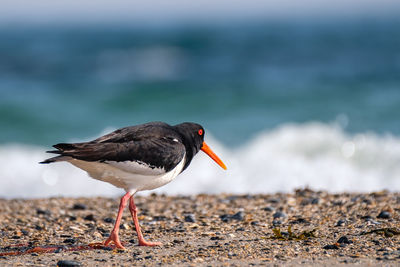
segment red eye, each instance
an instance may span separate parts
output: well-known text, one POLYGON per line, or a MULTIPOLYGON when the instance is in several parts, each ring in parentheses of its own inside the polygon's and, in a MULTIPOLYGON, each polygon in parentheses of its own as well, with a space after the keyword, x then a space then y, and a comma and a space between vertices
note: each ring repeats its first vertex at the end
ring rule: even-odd
POLYGON ((200 136, 203 135, 203 130, 201 128, 199 131, 198 129, 198 133, 200 136))

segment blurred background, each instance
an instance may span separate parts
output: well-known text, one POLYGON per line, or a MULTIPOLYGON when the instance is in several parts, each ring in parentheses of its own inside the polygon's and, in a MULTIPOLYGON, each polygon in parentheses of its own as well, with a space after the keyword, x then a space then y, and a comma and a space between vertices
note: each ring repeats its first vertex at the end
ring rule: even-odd
POLYGON ((307 0, 296 3, 289 1, 203 1, 194 3, 181 0, 141 2, 120 0, 114 1, 12 1, 4 0, 0 5, 0 197, 91 196, 95 195, 116 196, 124 192, 108 184, 87 178, 86 173, 65 163, 40 166, 38 162, 48 157, 45 153, 54 143, 86 141, 121 127, 153 121, 163 121, 172 124, 188 121, 198 122, 206 128, 206 140, 229 168, 226 173, 204 155, 197 156, 189 169, 170 184, 155 191, 172 194, 213 193, 257 193, 288 192, 300 187, 333 191, 357 191, 400 190, 400 10, 400 2, 395 0, 376 1, 364 0, 326 2, 307 0))

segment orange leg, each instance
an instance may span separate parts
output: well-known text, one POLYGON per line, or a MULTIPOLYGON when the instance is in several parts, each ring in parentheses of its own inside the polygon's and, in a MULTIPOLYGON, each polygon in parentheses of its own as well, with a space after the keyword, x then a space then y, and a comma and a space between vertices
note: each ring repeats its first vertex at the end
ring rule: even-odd
POLYGON ((138 237, 139 242, 139 246, 159 246, 163 244, 159 242, 149 242, 144 239, 139 223, 137 215, 137 208, 134 202, 134 199, 133 194, 130 198, 130 202, 129 209, 131 213, 135 226, 138 237))
POLYGON ((116 221, 114 225, 114 227, 109 237, 104 243, 105 247, 106 246, 112 241, 113 241, 117 248, 124 249, 125 249, 121 243, 119 239, 119 234, 118 236, 119 230, 119 228, 121 220, 123 213, 123 211, 126 206, 129 199, 130 197, 131 199, 131 195, 128 191, 121 199, 119 209, 116 221))

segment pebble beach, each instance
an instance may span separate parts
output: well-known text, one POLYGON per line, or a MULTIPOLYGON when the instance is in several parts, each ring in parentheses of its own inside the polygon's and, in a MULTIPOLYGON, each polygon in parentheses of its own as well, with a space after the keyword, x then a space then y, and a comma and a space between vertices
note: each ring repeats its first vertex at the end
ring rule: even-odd
POLYGON ((88 244, 104 241, 112 229, 120 199, 98 197, 94 198, 74 198, 18 199, 0 200, 0 266, 252 266, 323 266, 398 266, 400 262, 400 194, 386 191, 371 193, 345 193, 335 194, 307 189, 300 189, 288 194, 242 195, 219 194, 215 195, 171 196, 155 194, 135 197, 139 212, 139 218, 145 238, 150 241, 158 241, 164 244, 160 247, 138 247, 133 223, 128 210, 125 210, 121 225, 120 238, 126 248, 122 250, 104 247, 87 247, 88 244), (51 251, 36 249, 51 247, 51 251))

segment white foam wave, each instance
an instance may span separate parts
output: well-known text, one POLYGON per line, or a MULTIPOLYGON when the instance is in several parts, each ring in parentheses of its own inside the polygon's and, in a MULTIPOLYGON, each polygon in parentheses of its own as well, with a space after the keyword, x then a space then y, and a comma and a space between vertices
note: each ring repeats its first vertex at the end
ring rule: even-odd
MULTIPOLYGON (((197 155, 188 169, 174 181, 155 191, 172 194, 218 193, 222 192, 235 193, 255 193, 288 192, 296 188, 308 186, 314 189, 321 189, 333 192, 348 191, 366 192, 387 189, 393 191, 400 191, 400 138, 389 135, 377 135, 373 133, 366 133, 351 135, 347 134, 337 126, 319 123, 308 123, 306 124, 287 124, 271 131, 263 132, 241 147, 231 148, 224 147, 211 136, 207 135, 207 142, 228 166, 228 171, 224 171, 203 153, 197 155)), ((45 197, 58 195, 69 196, 116 196, 123 193, 122 190, 102 182, 88 178, 86 173, 66 163, 43 165, 37 163, 47 157, 43 148, 14 145, 2 145, 0 149, 0 197, 45 197)))

